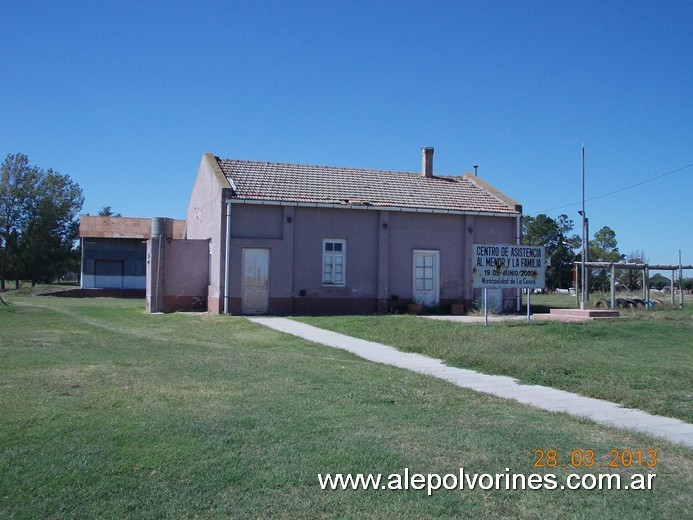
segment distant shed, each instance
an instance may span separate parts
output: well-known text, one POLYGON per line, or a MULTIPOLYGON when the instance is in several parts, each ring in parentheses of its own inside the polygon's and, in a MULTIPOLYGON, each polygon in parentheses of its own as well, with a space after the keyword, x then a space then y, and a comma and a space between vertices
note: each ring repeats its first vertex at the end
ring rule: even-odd
MULTIPOLYGON (((152 219, 145 218, 83 216, 80 219, 80 235, 82 250, 81 275, 81 287, 87 289, 146 289, 146 242, 151 236, 152 219)), ((184 235, 185 221, 181 220, 166 219, 168 235, 180 240, 184 235)))

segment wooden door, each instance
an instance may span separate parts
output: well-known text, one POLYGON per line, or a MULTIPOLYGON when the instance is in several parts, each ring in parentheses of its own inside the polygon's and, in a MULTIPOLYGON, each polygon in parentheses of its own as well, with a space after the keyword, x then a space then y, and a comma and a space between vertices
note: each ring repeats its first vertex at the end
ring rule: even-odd
POLYGON ((242 312, 245 314, 264 314, 268 312, 269 294, 269 278, 270 250, 262 248, 244 248, 242 252, 243 278, 242 276, 242 312))

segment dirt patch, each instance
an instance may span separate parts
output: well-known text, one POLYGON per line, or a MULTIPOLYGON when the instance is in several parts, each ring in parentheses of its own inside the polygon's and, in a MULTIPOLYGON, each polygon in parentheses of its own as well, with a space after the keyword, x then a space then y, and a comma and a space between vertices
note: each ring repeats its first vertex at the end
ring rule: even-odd
POLYGON ((74 298, 114 298, 137 299, 145 299, 145 290, 135 289, 80 289, 53 290, 41 293, 38 295, 43 296, 67 297, 74 298))

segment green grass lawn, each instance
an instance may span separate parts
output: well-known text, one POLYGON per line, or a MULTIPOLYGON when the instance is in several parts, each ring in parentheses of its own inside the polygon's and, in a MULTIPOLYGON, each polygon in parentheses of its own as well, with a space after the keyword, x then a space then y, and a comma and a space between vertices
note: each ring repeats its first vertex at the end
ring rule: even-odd
POLYGON ((683 311, 673 310, 624 312, 628 319, 570 323, 535 321, 529 324, 523 321, 494 322, 488 327, 478 324, 446 322, 404 315, 299 318, 304 322, 350 335, 394 346, 401 350, 420 353, 444 360, 448 365, 473 369, 486 373, 512 376, 524 383, 544 385, 619 403, 627 407, 639 408, 649 412, 693 422, 693 308, 683 311))
MULTIPOLYGON (((348 353, 316 345, 255 325, 242 318, 193 314, 148 315, 139 300, 91 300, 5 295, 11 305, 0 310, 0 518, 577 518, 683 518, 690 515, 693 454, 690 450, 637 434, 603 427, 561 414, 552 414, 466 390, 429 377, 361 360, 348 353), (317 473, 404 473, 458 473, 461 466, 469 473, 555 473, 560 481, 570 472, 597 474, 597 469, 563 467, 573 450, 594 450, 597 464, 609 464, 609 450, 657 450, 657 466, 598 470, 622 474, 657 473, 652 491, 627 490, 439 491, 429 497, 424 490, 392 491, 374 490, 320 491, 317 473), (554 468, 533 468, 536 450, 557 449, 560 463, 554 468)), ((508 330, 495 326, 492 330, 504 336, 508 330)))

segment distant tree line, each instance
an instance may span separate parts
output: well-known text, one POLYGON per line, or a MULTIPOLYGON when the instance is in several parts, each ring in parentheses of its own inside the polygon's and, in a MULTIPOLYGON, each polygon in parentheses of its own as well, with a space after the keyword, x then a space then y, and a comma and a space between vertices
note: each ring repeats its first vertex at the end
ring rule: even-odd
POLYGON ((85 201, 80 186, 68 177, 50 169, 46 170, 30 164, 29 159, 25 154, 8 154, 0 168, 0 290, 5 290, 5 280, 12 280, 29 280, 34 284, 51 282, 70 272, 78 272, 80 259, 77 243, 79 232, 77 217, 85 201))
MULTIPOLYGON (((574 283, 573 262, 582 260, 582 237, 573 232, 575 223, 564 214, 554 219, 544 214, 535 216, 523 216, 523 244, 546 247, 547 266, 546 275, 546 287, 551 290, 571 287, 574 283)), ((589 261, 615 262, 626 261, 636 263, 646 263, 645 254, 639 250, 627 256, 620 253, 615 231, 605 225, 596 232, 589 241, 589 261)), ((600 290, 607 291, 610 285, 610 269, 590 269, 590 291, 600 290)), ((636 271, 620 270, 617 274, 619 285, 630 290, 641 288, 641 278, 636 271)))
POLYGON ((535 216, 523 216, 523 244, 545 247, 548 266, 546 272, 546 287, 551 290, 571 287, 573 283, 572 265, 576 257, 576 250, 581 249, 582 241, 579 235, 572 233, 574 225, 573 221, 564 214, 555 219, 543 214, 535 216))

